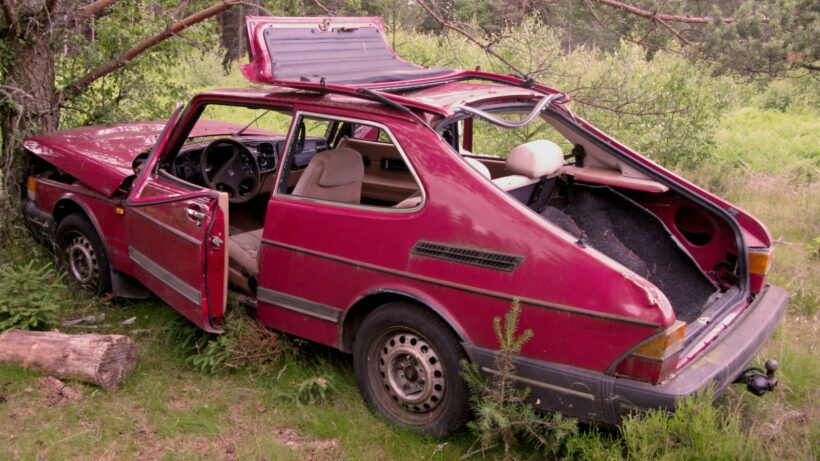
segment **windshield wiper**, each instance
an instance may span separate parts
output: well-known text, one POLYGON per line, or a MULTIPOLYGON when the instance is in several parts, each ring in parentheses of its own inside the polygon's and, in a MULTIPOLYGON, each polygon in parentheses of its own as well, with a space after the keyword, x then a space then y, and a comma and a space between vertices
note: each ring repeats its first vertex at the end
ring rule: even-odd
POLYGON ((262 117, 267 114, 271 110, 265 110, 263 113, 258 116, 248 124, 238 131, 231 136, 240 136, 252 125, 262 117))

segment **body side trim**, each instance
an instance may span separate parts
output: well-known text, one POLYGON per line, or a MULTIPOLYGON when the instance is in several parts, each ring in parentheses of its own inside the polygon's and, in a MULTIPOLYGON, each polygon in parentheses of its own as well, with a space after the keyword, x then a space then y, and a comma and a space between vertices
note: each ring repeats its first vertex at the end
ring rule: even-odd
POLYGON ((257 293, 257 300, 270 305, 322 320, 334 323, 339 323, 342 315, 342 309, 314 302, 303 298, 290 295, 263 287, 259 287, 257 293))
MULTIPOLYGON (((544 382, 515 375, 511 375, 509 378, 527 385, 545 388, 556 391, 574 395, 589 400, 595 400, 595 396, 589 393, 577 391, 572 389, 554 385, 544 382)), ((483 372, 497 376, 498 376, 502 373, 498 370, 487 367, 480 367, 483 372)))
POLYGON ((201 290, 190 285, 178 278, 172 273, 131 246, 129 246, 129 254, 130 258, 133 262, 164 283, 176 291, 181 295, 193 303, 198 306, 202 306, 202 294, 201 290))

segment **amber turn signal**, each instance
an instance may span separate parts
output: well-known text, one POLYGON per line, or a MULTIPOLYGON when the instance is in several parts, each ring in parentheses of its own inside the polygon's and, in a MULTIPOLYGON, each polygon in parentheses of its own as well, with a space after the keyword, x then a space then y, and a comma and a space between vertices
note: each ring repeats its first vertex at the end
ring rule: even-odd
POLYGON ((29 176, 27 180, 27 194, 29 199, 33 201, 36 200, 36 195, 37 181, 34 176, 29 176))
POLYGON ((773 259, 773 248, 749 248, 748 254, 749 262, 749 273, 765 276, 771 267, 773 259))

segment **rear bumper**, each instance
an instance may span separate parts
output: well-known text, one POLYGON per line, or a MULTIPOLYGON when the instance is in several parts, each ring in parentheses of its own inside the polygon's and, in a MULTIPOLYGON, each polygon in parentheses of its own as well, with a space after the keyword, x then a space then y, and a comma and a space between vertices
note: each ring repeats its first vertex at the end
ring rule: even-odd
MULTIPOLYGON (((677 399, 695 394, 712 385, 716 397, 739 375, 772 335, 786 311, 788 297, 786 291, 779 287, 770 285, 765 287, 750 306, 711 344, 671 379, 658 386, 625 378, 618 378, 578 368, 520 357, 515 360, 517 379, 531 389, 530 399, 535 407, 549 411, 558 411, 566 415, 609 424, 619 424, 623 415, 658 408, 674 410, 677 399)), ((468 355, 487 373, 494 373, 497 352, 465 343, 468 355)))

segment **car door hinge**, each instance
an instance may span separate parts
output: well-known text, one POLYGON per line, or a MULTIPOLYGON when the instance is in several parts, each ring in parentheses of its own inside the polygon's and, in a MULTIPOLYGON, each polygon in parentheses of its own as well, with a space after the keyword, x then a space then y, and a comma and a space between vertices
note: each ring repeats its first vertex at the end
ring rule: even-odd
POLYGON ((220 249, 224 242, 220 237, 216 236, 215 236, 211 238, 211 241, 212 247, 214 251, 218 251, 220 249))

